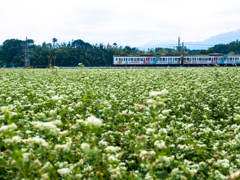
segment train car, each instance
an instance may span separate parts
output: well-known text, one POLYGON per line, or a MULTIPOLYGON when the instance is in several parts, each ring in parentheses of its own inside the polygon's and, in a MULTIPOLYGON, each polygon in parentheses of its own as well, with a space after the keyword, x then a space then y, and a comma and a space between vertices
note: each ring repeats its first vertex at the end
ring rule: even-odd
POLYGON ((157 66, 155 65, 164 66, 178 66, 182 65, 189 66, 210 65, 240 65, 240 55, 224 55, 217 53, 211 53, 213 54, 205 55, 195 55, 175 56, 158 56, 160 55, 154 56, 145 55, 135 56, 113 56, 113 65, 120 66, 157 66))
POLYGON ((132 66, 136 65, 138 66, 155 65, 180 65, 181 61, 181 57, 179 56, 113 56, 113 64, 116 65, 120 65, 120 66, 124 65, 132 66))

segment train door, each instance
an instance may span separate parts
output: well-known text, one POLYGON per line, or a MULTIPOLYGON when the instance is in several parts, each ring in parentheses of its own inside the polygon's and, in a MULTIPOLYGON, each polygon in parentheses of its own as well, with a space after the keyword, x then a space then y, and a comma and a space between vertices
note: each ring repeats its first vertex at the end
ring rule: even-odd
POLYGON ((213 64, 217 64, 217 60, 219 56, 214 56, 213 60, 213 64))
POLYGON ((145 64, 149 64, 150 62, 151 57, 146 57, 146 59, 145 64))
POLYGON ((156 56, 155 63, 155 64, 159 63, 157 62, 160 61, 160 56, 156 56))
POLYGON ((193 59, 194 58, 189 57, 189 63, 192 64, 193 62, 192 63, 193 59))
POLYGON ((174 60, 174 64, 178 64, 178 58, 173 58, 174 60))
POLYGON ((195 64, 196 64, 196 57, 193 57, 192 59, 192 63, 195 64))

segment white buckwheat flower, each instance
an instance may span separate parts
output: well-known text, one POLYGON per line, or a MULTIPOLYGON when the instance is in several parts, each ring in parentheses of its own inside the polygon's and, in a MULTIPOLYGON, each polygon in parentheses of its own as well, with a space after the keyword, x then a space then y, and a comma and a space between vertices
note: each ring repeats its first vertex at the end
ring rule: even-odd
POLYGON ((71 144, 69 143, 65 144, 62 145, 60 144, 55 145, 54 149, 59 150, 66 151, 66 152, 70 150, 71 146, 70 148, 71 144))
POLYGON ((166 148, 165 143, 164 141, 159 142, 158 140, 156 141, 155 141, 154 145, 160 149, 165 149, 166 148))
POLYGON ((81 145, 81 149, 84 151, 88 151, 90 148, 90 144, 86 143, 82 143, 81 145))
POLYGON ((56 95, 52 97, 52 100, 56 101, 62 99, 62 96, 60 96, 56 95))
POLYGON ((113 146, 110 146, 106 147, 105 151, 106 149, 106 152, 116 152, 117 150, 117 148, 113 146))
POLYGON ((161 91, 160 90, 159 96, 163 96, 162 97, 166 96, 169 92, 165 89, 161 91))
POLYGON ((39 145, 44 147, 48 147, 48 143, 43 139, 37 136, 36 137, 30 138, 23 140, 24 143, 29 144, 33 144, 34 143, 39 144, 39 145))
POLYGON ((155 129, 149 128, 146 129, 146 134, 151 134, 155 132, 155 129))
POLYGON ((167 95, 168 93, 169 92, 165 89, 161 91, 153 91, 148 94, 151 96, 159 96, 163 97, 167 95))
POLYGON ((56 120, 55 122, 37 122, 35 126, 35 127, 40 129, 41 130, 49 130, 54 132, 58 132, 59 130, 55 124, 55 123, 58 124, 59 124, 59 121, 56 120))
POLYGON ((102 120, 99 119, 94 116, 90 116, 90 118, 89 116, 85 122, 87 126, 91 126, 97 128, 101 127, 102 125, 102 120))
POLYGON ((71 173, 71 170, 68 168, 61 168, 63 169, 58 169, 57 172, 62 176, 63 176, 67 175, 71 173))
POLYGON ((163 115, 167 115, 172 111, 170 110, 163 110, 162 113, 163 115))
POLYGON ((153 91, 149 93, 149 96, 158 96, 160 92, 158 91, 153 91))
POLYGON ((0 132, 6 132, 11 131, 16 129, 17 127, 15 123, 11 123, 13 124, 3 126, 0 128, 0 132))

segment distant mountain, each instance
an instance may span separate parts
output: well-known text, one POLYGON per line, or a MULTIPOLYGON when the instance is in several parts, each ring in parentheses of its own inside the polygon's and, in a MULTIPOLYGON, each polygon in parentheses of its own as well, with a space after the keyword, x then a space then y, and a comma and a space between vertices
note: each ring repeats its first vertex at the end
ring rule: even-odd
POLYGON ((161 40, 163 41, 156 40, 152 40, 150 41, 141 47, 137 47, 140 49, 145 49, 146 51, 149 47, 149 49, 157 47, 168 48, 174 48, 172 47, 177 46, 177 41, 175 40, 161 40))
MULTIPOLYGON (((215 36, 210 37, 210 38, 203 41, 191 42, 184 42, 184 45, 189 49, 207 49, 217 44, 227 44, 238 39, 240 40, 240 29, 236 30, 238 31, 232 31, 225 33, 220 34, 215 36)), ((137 47, 140 49, 145 49, 145 50, 157 47, 168 48, 175 48, 177 45, 177 40, 166 40, 162 41, 156 40, 151 40, 143 46, 141 47, 137 47)))

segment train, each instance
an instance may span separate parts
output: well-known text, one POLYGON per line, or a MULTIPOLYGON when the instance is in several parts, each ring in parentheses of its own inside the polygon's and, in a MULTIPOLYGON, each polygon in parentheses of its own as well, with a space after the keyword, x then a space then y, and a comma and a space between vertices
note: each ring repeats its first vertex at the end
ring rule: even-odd
POLYGON ((113 58, 113 65, 120 66, 173 66, 195 66, 204 65, 202 66, 211 65, 209 66, 216 65, 240 65, 240 55, 226 55, 218 53, 210 53, 212 54, 204 55, 174 55, 170 56, 162 55, 138 55, 134 56, 132 55, 114 55, 113 58))

